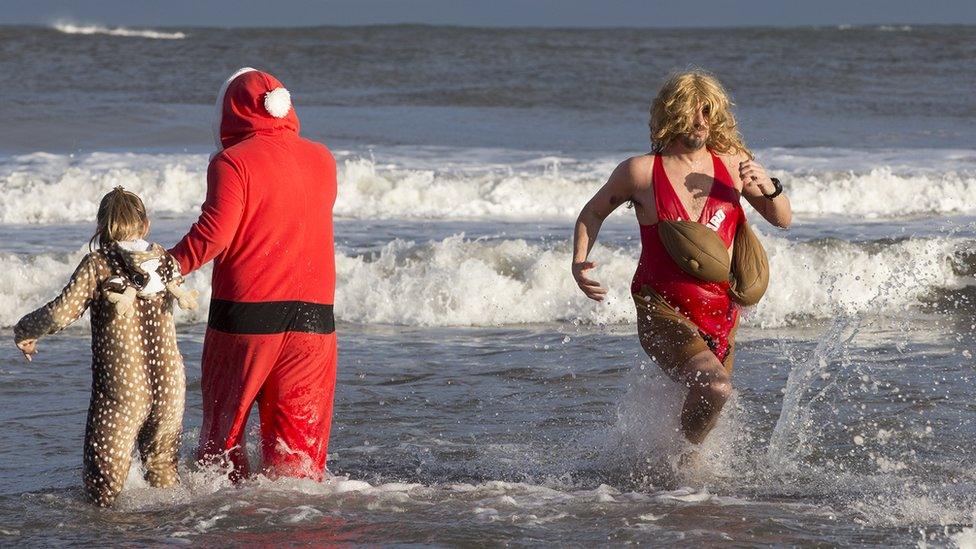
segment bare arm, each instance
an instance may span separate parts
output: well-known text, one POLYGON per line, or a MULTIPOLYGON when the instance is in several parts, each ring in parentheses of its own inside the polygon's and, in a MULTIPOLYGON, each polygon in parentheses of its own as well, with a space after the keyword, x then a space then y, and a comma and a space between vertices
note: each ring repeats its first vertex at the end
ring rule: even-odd
POLYGON ((577 284, 586 296, 597 301, 602 301, 607 291, 597 281, 587 278, 584 272, 595 267, 597 263, 586 260, 594 244, 603 222, 616 208, 632 198, 635 189, 634 166, 634 158, 619 164, 605 184, 588 202, 583 208, 575 224, 572 272, 577 284))
POLYGON ((738 166, 739 175, 742 183, 741 193, 755 210, 774 226, 781 228, 789 228, 792 221, 792 211, 790 201, 784 192, 772 200, 763 195, 773 193, 775 189, 773 184, 762 165, 743 153, 734 159, 738 166))

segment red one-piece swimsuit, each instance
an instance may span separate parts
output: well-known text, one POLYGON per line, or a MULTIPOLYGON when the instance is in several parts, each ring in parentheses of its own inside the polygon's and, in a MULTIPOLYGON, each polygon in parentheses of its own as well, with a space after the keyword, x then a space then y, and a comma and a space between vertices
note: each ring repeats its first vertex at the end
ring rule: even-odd
MULTIPOLYGON (((737 320, 738 310, 728 295, 729 283, 725 281, 716 283, 703 281, 685 273, 667 253, 659 236, 658 227, 656 223, 651 225, 640 225, 642 251, 631 289, 636 295, 645 284, 663 297, 666 302, 696 325, 705 342, 720 360, 724 360, 730 348, 729 335, 737 320)), ((744 216, 733 181, 722 161, 713 152, 714 182, 698 221, 715 230, 727 247, 732 244, 738 225, 744 216)), ((668 178, 660 155, 655 154, 652 175, 656 209, 659 221, 689 220, 689 216, 668 178)))

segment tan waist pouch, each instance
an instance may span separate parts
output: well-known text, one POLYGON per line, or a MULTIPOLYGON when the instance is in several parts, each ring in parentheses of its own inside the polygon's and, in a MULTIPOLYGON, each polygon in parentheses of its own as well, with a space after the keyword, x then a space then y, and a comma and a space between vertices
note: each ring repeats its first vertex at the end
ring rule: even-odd
POLYGON ((767 289, 769 281, 769 267, 766 253, 761 243, 749 224, 743 219, 736 232, 731 263, 730 289, 729 294, 733 301, 744 306, 754 305, 760 301, 767 289))
POLYGON ((730 260, 727 248, 717 233, 700 223, 688 221, 660 221, 658 225, 658 233, 663 245, 670 256, 684 272, 699 279, 710 282, 723 282, 729 280, 730 260))
POLYGON ((766 253, 761 243, 747 222, 743 220, 736 233, 731 261, 725 244, 715 231, 700 223, 688 221, 659 221, 658 234, 668 254, 684 272, 701 280, 709 282, 719 282, 730 281, 731 287, 729 293, 732 300, 743 306, 750 306, 759 302, 768 287, 769 269, 766 253))

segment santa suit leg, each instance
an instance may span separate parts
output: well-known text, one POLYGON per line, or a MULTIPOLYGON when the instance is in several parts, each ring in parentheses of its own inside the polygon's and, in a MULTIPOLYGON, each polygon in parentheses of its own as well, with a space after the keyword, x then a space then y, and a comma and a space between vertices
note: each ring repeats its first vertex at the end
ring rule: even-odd
POLYGON ((203 416, 198 453, 198 459, 203 463, 232 467, 232 477, 236 480, 248 476, 250 472, 246 451, 246 427, 251 408, 275 363, 281 350, 284 334, 251 335, 233 334, 208 328, 203 351, 201 389, 203 400, 203 416))
POLYGON ((261 422, 263 460, 267 475, 305 477, 320 480, 324 471, 331 423, 337 359, 336 334, 286 333, 281 352, 258 397, 261 422))
POLYGON ((249 413, 255 399, 259 401, 262 424, 262 448, 265 464, 271 474, 320 478, 325 465, 335 377, 336 339, 334 332, 335 262, 332 212, 337 193, 335 159, 326 146, 299 136, 300 124, 287 91, 274 76, 252 69, 241 69, 227 80, 218 95, 214 123, 216 151, 207 171, 207 194, 198 220, 171 252, 185 276, 213 260, 211 299, 202 368, 203 420, 200 455, 206 461, 234 464, 236 477, 249 473, 243 442, 249 413))

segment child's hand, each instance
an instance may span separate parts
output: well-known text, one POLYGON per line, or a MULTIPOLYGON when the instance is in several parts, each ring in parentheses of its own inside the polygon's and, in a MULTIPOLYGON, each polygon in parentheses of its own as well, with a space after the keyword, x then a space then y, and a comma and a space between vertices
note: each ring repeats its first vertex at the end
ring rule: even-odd
POLYGON ((28 362, 32 362, 32 356, 38 353, 36 348, 37 340, 35 339, 28 339, 16 343, 17 347, 24 354, 25 358, 28 362))

